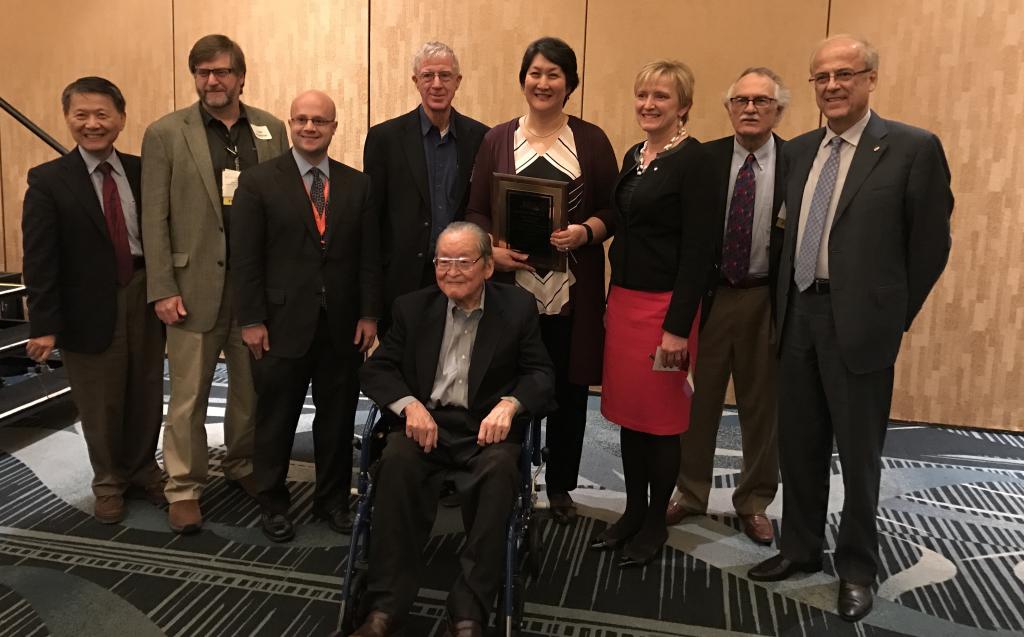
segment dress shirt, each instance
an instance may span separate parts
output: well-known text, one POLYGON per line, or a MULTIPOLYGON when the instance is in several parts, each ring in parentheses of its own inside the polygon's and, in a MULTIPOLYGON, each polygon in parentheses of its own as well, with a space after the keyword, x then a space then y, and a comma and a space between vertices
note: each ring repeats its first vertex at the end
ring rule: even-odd
MULTIPOLYGON (((770 135, 765 143, 753 152, 755 161, 752 167, 755 175, 755 192, 754 213, 751 236, 750 259, 748 274, 751 278, 767 276, 769 271, 769 243, 774 195, 776 156, 777 151, 774 136, 770 135)), ((750 152, 734 139, 734 151, 732 157, 724 229, 728 228, 729 220, 728 216, 738 173, 750 152)))
POLYGON ((143 252, 136 203, 131 187, 117 153, 112 149, 108 157, 101 157, 80 147, 78 149, 84 161, 102 210, 103 208, 103 174, 98 169, 99 165, 105 161, 112 166, 111 174, 117 187, 127 232, 130 251, 133 256, 142 256, 143 252))
POLYGON ((309 193, 312 185, 313 177, 311 171, 313 167, 317 168, 321 171, 323 180, 325 185, 329 185, 330 180, 329 165, 329 158, 325 155, 323 159, 315 165, 310 163, 293 147, 291 151, 303 180, 307 193, 309 193))
MULTIPOLYGON (((828 249, 830 233, 837 207, 851 163, 862 134, 871 115, 870 108, 864 117, 839 136, 846 142, 841 145, 838 172, 834 189, 826 217, 818 255, 815 278, 829 279, 828 249)), ((829 144, 837 135, 827 126, 825 134, 813 163, 804 188, 801 204, 797 237, 797 252, 802 244, 806 220, 809 214, 814 191, 820 176, 821 171, 831 151, 829 144)))
POLYGON ((418 108, 428 175, 428 184, 430 195, 432 225, 431 230, 430 251, 432 256, 437 238, 442 230, 454 220, 457 203, 454 199, 454 192, 458 169, 458 161, 455 130, 453 124, 455 113, 450 116, 448 129, 442 132, 430 121, 422 105, 418 108))
MULTIPOLYGON (((200 104, 199 108, 203 118, 218 193, 223 194, 222 185, 222 174, 224 169, 243 170, 254 166, 259 163, 255 142, 244 105, 239 105, 240 110, 238 119, 229 130, 223 122, 214 117, 200 104), (237 151, 237 164, 235 155, 228 151, 228 146, 237 151)), ((231 206, 222 204, 222 214, 225 237, 229 237, 229 219, 231 206)))

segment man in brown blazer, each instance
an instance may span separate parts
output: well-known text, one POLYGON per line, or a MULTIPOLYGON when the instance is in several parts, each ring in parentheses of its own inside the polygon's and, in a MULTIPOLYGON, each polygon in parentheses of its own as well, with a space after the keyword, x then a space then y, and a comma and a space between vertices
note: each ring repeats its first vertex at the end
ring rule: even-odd
POLYGON ((226 354, 229 382, 223 434, 228 451, 222 466, 228 480, 246 489, 252 472, 254 391, 248 353, 235 318, 227 274, 231 205, 239 173, 288 149, 285 124, 270 114, 239 102, 246 76, 245 55, 236 43, 222 35, 208 35, 195 42, 187 61, 200 101, 167 115, 149 126, 143 139, 142 235, 147 249, 148 299, 167 328, 167 350, 171 379, 171 394, 167 411, 163 451, 168 480, 169 526, 177 533, 197 532, 203 522, 199 502, 206 480, 208 457, 205 421, 212 376, 220 353, 226 354))

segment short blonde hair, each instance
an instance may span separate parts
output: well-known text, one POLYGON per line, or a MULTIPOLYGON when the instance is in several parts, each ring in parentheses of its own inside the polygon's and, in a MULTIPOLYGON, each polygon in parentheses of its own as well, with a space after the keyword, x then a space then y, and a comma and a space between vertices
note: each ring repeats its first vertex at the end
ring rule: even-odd
POLYGON ((878 50, 865 38, 856 34, 844 33, 831 35, 820 41, 813 51, 809 61, 809 66, 812 74, 814 70, 813 66, 815 57, 821 49, 832 42, 845 40, 851 42, 860 50, 866 69, 876 71, 879 69, 880 57, 878 50))
MULTIPOLYGON (((692 107, 695 81, 693 71, 684 63, 676 60, 662 59, 648 63, 641 68, 636 77, 634 84, 634 94, 638 91, 640 87, 664 77, 669 79, 675 89, 677 98, 681 107, 692 107)), ((689 111, 682 117, 682 123, 687 123, 689 111)))

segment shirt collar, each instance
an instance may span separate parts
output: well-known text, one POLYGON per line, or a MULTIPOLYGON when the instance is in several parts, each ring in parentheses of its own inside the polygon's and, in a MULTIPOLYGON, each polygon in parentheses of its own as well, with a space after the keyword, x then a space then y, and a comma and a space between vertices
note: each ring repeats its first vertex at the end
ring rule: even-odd
MULTIPOLYGON (((774 134, 768 136, 768 140, 753 152, 757 164, 762 170, 768 165, 775 147, 774 134)), ((734 138, 734 156, 738 157, 745 161, 748 154, 752 154, 734 138)))
POLYGON ((123 175, 124 173, 123 167, 118 154, 112 149, 110 155, 106 157, 101 157, 98 155, 90 152, 79 146, 78 149, 85 163, 88 173, 91 174, 96 170, 101 163, 106 162, 111 165, 113 172, 123 175))
MULTIPOLYGON (((214 122, 221 122, 206 110, 201 101, 199 103, 199 109, 205 125, 208 127, 214 122)), ((239 106, 239 116, 237 121, 240 122, 244 121, 248 123, 247 113, 244 104, 240 103, 239 106)))
POLYGON ((822 147, 830 142, 833 138, 838 136, 853 147, 857 146, 871 116, 872 112, 869 108, 861 119, 840 135, 837 135, 826 125, 826 133, 822 143, 822 147))
POLYGON ((309 163, 302 155, 298 153, 296 149, 292 147, 291 151, 294 159, 298 167, 300 175, 304 176, 314 167, 318 168, 322 173, 324 178, 329 180, 329 159, 326 155, 324 159, 314 166, 315 165, 309 163))
POLYGON ((447 304, 447 312, 448 316, 455 316, 455 312, 457 311, 466 317, 472 316, 478 312, 482 313, 485 307, 486 287, 486 282, 484 286, 481 290, 480 304, 477 308, 468 313, 462 310, 449 298, 447 304))
MULTIPOLYGON (((426 136, 430 131, 431 129, 436 127, 427 115, 422 104, 418 108, 419 118, 422 136, 426 136)), ((448 135, 452 136, 453 140, 456 137, 454 123, 456 112, 452 107, 449 118, 448 135)))

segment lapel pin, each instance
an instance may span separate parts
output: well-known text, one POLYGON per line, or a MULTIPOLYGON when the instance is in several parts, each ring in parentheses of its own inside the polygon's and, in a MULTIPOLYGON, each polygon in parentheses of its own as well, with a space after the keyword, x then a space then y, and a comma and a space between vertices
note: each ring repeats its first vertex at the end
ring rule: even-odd
POLYGON ((877 152, 880 148, 880 146, 875 146, 873 149, 874 152, 877 152))

